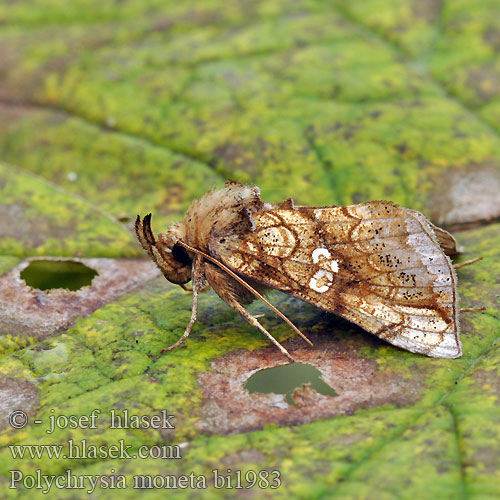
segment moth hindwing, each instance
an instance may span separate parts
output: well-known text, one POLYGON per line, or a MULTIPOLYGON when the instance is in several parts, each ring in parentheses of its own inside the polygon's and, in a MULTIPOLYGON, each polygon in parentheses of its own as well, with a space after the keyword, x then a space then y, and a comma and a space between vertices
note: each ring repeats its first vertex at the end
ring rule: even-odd
MULTIPOLYGON (((151 255, 161 255, 163 259, 173 258, 172 247, 179 245, 186 249, 191 262, 195 253, 200 256, 195 274, 197 279, 193 286, 196 295, 198 284, 206 280, 213 289, 248 321, 270 337, 257 320, 246 312, 241 304, 250 303, 265 287, 275 288, 341 316, 383 339, 409 351, 435 357, 454 358, 462 355, 459 335, 457 283, 453 265, 441 247, 440 242, 451 254, 456 248, 455 240, 449 233, 432 225, 421 213, 384 201, 374 201, 351 206, 329 207, 294 207, 292 200, 276 205, 261 202, 258 189, 231 182, 221 190, 210 192, 192 205, 181 224, 168 231, 170 248, 148 249, 151 255)), ((157 242, 168 240, 160 234, 157 242)), ((193 307, 192 323, 196 315, 193 307)))

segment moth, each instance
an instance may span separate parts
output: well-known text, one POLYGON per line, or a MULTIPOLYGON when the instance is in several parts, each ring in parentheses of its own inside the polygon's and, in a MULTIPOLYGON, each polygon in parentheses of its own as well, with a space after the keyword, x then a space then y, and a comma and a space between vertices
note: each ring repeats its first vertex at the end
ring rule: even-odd
POLYGON ((193 301, 191 318, 183 335, 164 352, 176 348, 188 337, 196 320, 199 292, 210 287, 249 323, 261 331, 293 362, 293 356, 243 307, 257 298, 264 301, 300 335, 312 345, 310 341, 278 310, 262 294, 269 289, 276 289, 340 316, 394 345, 414 353, 443 358, 456 358, 462 354, 459 330, 457 279, 449 254, 458 253, 454 236, 432 224, 423 214, 387 201, 374 201, 348 206, 329 206, 317 207, 295 206, 291 198, 277 204, 262 202, 259 188, 228 181, 221 190, 211 190, 190 205, 182 222, 173 225, 155 238, 151 228, 151 214, 136 219, 135 230, 140 243, 170 282, 184 286, 192 280, 193 301))

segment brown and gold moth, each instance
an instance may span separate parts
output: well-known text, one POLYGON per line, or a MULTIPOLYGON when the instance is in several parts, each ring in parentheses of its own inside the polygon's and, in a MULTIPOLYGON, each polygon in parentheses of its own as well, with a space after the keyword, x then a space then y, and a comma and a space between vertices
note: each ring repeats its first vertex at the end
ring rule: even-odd
POLYGON ((457 280, 453 264, 447 255, 457 253, 455 240, 448 232, 435 226, 422 214, 387 201, 374 201, 348 206, 307 207, 294 205, 291 198, 277 205, 261 201, 259 189, 228 180, 222 189, 209 191, 200 199, 192 203, 182 222, 173 225, 155 238, 151 229, 151 214, 136 220, 136 232, 140 243, 170 282, 183 286, 192 280, 193 300, 191 319, 182 337, 165 351, 175 348, 187 338, 196 320, 199 292, 208 285, 249 323, 259 329, 291 360, 293 356, 243 307, 257 298, 263 300, 297 332, 309 342, 295 326, 262 296, 266 289, 277 289, 328 311, 335 313, 392 344, 412 352, 440 358, 456 358, 462 354, 459 330, 457 280))

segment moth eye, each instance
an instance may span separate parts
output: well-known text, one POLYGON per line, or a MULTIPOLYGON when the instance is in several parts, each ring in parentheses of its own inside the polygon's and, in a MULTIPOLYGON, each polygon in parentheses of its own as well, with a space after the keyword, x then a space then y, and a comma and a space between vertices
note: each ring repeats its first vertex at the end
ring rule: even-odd
POLYGON ((192 264, 192 260, 187 252, 185 248, 178 244, 175 244, 172 248, 172 254, 175 260, 179 262, 184 265, 190 265, 192 264))

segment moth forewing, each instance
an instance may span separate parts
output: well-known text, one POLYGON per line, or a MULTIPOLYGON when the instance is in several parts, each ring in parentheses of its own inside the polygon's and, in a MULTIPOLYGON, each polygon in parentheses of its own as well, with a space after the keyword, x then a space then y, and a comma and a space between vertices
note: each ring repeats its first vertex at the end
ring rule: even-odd
POLYGON ((213 251, 227 265, 239 273, 327 310, 338 314, 385 340, 409 351, 436 357, 454 358, 461 355, 459 332, 456 278, 451 262, 441 248, 432 226, 422 214, 384 201, 379 201, 344 207, 298 207, 294 209, 275 209, 259 211, 252 214, 255 230, 231 236, 214 244, 213 251))

